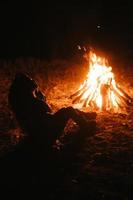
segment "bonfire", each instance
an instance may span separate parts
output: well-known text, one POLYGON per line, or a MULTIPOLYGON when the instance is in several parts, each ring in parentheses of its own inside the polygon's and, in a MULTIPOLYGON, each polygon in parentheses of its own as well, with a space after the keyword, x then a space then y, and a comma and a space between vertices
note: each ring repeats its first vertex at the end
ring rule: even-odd
POLYGON ((79 88, 75 93, 71 95, 72 101, 72 102, 76 108, 76 106, 81 109, 84 108, 89 108, 89 110, 102 111, 111 111, 118 112, 124 110, 127 106, 131 104, 132 100, 130 96, 122 89, 118 83, 116 83, 115 77, 111 66, 109 66, 108 62, 106 59, 96 55, 93 51, 91 51, 85 55, 88 61, 89 65, 89 72, 88 72, 86 80, 81 84, 79 88))

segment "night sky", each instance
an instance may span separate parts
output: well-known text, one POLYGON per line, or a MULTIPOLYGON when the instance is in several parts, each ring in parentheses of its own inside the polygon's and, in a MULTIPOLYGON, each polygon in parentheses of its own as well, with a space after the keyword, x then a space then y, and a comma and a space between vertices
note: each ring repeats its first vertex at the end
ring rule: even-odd
POLYGON ((122 51, 132 56, 133 42, 133 8, 131 4, 126 1, 122 3, 118 3, 117 1, 106 1, 106 2, 98 0, 85 2, 81 1, 62 2, 48 0, 48 1, 27 3, 23 1, 5 1, 0 4, 0 58, 32 57, 47 58, 65 58, 73 56, 76 51, 77 45, 85 45, 98 46, 99 48, 117 52, 122 51))

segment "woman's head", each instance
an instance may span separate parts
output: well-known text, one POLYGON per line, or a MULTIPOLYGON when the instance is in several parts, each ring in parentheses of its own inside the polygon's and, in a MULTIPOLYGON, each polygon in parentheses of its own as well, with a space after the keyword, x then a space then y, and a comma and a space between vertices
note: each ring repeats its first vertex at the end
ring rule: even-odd
POLYGON ((16 89, 17 87, 23 91, 23 90, 27 91, 27 89, 30 93, 31 92, 37 88, 38 87, 36 82, 30 77, 26 74, 22 73, 17 73, 15 77, 14 84, 16 85, 16 89))
POLYGON ((27 103, 29 98, 33 98, 33 91, 38 87, 35 81, 27 75, 23 73, 17 73, 14 80, 13 81, 9 91, 9 103, 13 110, 16 112, 23 109, 23 105, 26 104, 26 101, 27 103))

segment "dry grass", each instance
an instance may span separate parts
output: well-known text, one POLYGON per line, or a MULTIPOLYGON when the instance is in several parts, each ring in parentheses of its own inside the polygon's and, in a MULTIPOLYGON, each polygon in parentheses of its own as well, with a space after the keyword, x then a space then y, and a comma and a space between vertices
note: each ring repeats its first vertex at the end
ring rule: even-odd
MULTIPOLYGON (((75 59, 69 60, 70 61, 62 60, 56 60, 48 62, 49 61, 39 60, 31 58, 32 59, 18 59, 11 61, 0 61, 0 92, 1 96, 0 101, 0 118, 1 136, 4 135, 4 141, 5 139, 5 135, 9 136, 10 135, 19 135, 20 130, 18 129, 18 125, 13 116, 8 104, 8 94, 9 88, 14 77, 17 72, 24 72, 28 74, 36 80, 38 84, 41 89, 45 94, 48 102, 51 106, 54 112, 55 111, 64 106, 68 106, 72 105, 69 96, 75 92, 79 86, 84 80, 88 71, 88 67, 86 62, 80 61, 79 62, 75 59)), ((128 91, 133 96, 132 85, 133 85, 131 68, 126 67, 121 64, 121 68, 117 68, 117 63, 115 63, 114 70, 117 80, 121 83, 122 87, 128 91)), ((0 143, 2 144, 0 148, 3 149, 3 141, 0 143)))
MULTIPOLYGON (((94 199, 94 194, 97 193, 97 199, 116 199, 128 199, 129 195, 128 190, 133 185, 133 175, 132 173, 133 161, 133 109, 131 106, 126 113, 117 114, 103 113, 99 113, 97 118, 98 128, 99 128, 95 136, 87 139, 83 149, 77 156, 77 161, 72 163, 74 172, 67 172, 64 176, 66 180, 55 192, 55 196, 62 192, 66 193, 71 200, 71 195, 81 196, 84 200, 84 196, 87 192, 89 198, 94 199), (123 188, 121 192, 119 187, 123 188)), ((1 129, 0 136, 0 155, 11 150, 14 145, 20 140, 22 133, 16 122, 8 105, 8 91, 16 72, 20 71, 25 72, 32 76, 38 83, 42 91, 46 94, 48 103, 49 103, 54 111, 55 111, 62 107, 71 105, 71 101, 68 97, 77 89, 84 79, 88 70, 85 62, 77 62, 74 60, 69 61, 61 60, 56 60, 48 62, 35 59, 18 59, 14 61, 0 61, 0 68, 0 125, 1 129)), ((133 86, 132 73, 132 68, 120 63, 119 61, 116 61, 114 68, 117 80, 120 82, 124 89, 126 89, 131 96, 133 95, 132 86, 133 86), (117 68, 118 63, 121 67, 117 68)))
POLYGON ((17 123, 8 104, 8 92, 11 84, 17 72, 24 72, 28 74, 36 80, 38 84, 41 89, 45 94, 48 102, 52 108, 54 112, 63 106, 67 106, 71 103, 68 97, 76 88, 77 90, 78 85, 83 79, 85 75, 86 71, 86 66, 78 64, 74 64, 74 61, 56 60, 48 62, 42 60, 32 59, 17 59, 13 61, 0 61, 0 92, 1 96, 0 101, 0 125, 1 129, 0 134, 0 144, 1 142, 0 148, 1 152, 6 151, 4 150, 10 149, 10 145, 16 143, 16 139, 18 140, 19 136, 22 135, 21 131, 18 127, 17 123), (82 71, 82 76, 80 75, 82 71))

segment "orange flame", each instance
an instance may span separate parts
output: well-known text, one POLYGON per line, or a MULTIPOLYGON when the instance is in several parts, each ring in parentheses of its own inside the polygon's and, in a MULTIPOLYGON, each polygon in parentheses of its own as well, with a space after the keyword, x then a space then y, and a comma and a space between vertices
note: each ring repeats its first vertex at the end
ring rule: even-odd
POLYGON ((83 102, 82 106, 94 108, 94 107, 100 110, 109 110, 114 109, 112 110, 118 111, 118 107, 119 108, 121 103, 121 99, 120 97, 124 96, 117 86, 111 66, 108 66, 106 59, 98 56, 94 53, 91 51, 90 53, 86 55, 87 60, 89 57, 89 69, 90 69, 87 75, 87 78, 81 86, 80 86, 78 91, 80 91, 78 95, 78 96, 82 97, 80 98, 80 102, 83 102))

